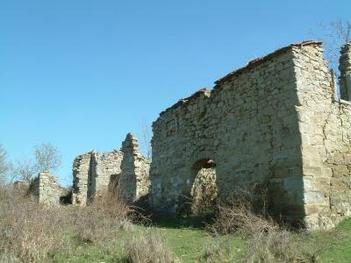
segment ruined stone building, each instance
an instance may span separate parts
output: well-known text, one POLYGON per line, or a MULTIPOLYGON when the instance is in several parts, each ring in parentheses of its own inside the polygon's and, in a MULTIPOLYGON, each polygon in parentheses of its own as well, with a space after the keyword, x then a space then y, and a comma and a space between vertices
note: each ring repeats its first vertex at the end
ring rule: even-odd
POLYGON ((116 150, 106 153, 100 153, 93 151, 80 155, 74 160, 73 169, 73 185, 72 204, 84 206, 90 201, 112 188, 116 188, 121 197, 130 202, 134 202, 149 192, 149 162, 140 154, 137 140, 129 133, 122 145, 121 150, 116 150))
POLYGON ((36 198, 39 203, 48 206, 57 206, 64 202, 63 199, 70 195, 69 190, 62 187, 57 183, 57 179, 52 175, 48 172, 43 172, 38 174, 38 176, 34 178, 29 186, 29 193, 35 198, 36 198))
MULTIPOLYGON (((262 58, 251 61, 248 65, 231 73, 216 81, 213 90, 202 89, 165 110, 153 124, 152 153, 152 166, 139 152, 137 140, 129 133, 120 149, 107 153, 89 152, 74 159, 72 203, 83 206, 113 187, 118 188, 118 194, 128 201, 133 202, 148 195, 150 205, 155 211, 172 214, 181 213, 190 199, 192 212, 196 213, 204 207, 215 204, 219 199, 225 200, 246 189, 264 189, 255 193, 259 199, 265 199, 271 214, 292 224, 302 224, 309 229, 331 228, 351 213, 351 42, 341 49, 339 80, 335 80, 323 55, 322 43, 313 41, 307 41, 282 48, 262 58), (338 81, 341 98, 336 97, 336 85, 338 81)), ((42 174, 38 177, 37 186, 39 199, 49 203, 57 203, 61 195, 60 190, 50 176, 42 174)))
POLYGON ((216 81, 213 90, 203 89, 177 103, 161 113, 158 119, 153 123, 152 160, 150 174, 151 184, 150 203, 155 210, 168 213, 177 213, 181 208, 186 197, 192 196, 194 191, 194 182, 204 179, 215 182, 216 189, 210 188, 212 193, 210 198, 226 198, 236 191, 255 185, 259 185, 267 189, 271 213, 293 224, 302 222, 308 229, 327 228, 332 227, 343 218, 351 215, 351 54, 351 43, 342 48, 340 62, 340 78, 341 100, 335 97, 335 82, 324 57, 321 43, 313 41, 306 41, 282 48, 264 57, 250 62, 247 66, 235 71, 216 81))
MULTIPOLYGON (((59 186, 55 177, 51 175, 47 172, 41 173, 33 179, 29 186, 29 194, 35 198, 39 203, 50 206, 56 206, 60 204, 71 203, 75 205, 85 206, 91 201, 108 191, 112 191, 121 198, 128 202, 134 202, 145 196, 149 193, 150 180, 149 179, 149 171, 150 163, 139 151, 139 146, 137 140, 132 134, 128 134, 125 140, 122 144, 121 150, 116 150, 106 153, 100 153, 93 151, 80 155, 75 158, 73 165, 73 184, 72 189, 59 186)), ((16 182, 15 187, 20 188, 21 182, 16 182)))

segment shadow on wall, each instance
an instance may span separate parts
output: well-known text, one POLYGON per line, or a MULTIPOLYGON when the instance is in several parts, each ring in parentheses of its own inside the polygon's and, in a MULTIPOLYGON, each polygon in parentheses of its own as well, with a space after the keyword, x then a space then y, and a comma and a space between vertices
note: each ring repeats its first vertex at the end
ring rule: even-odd
POLYGON ((96 163, 93 153, 91 156, 89 169, 88 172, 88 185, 87 198, 87 202, 93 202, 95 197, 96 191, 96 176, 95 171, 96 163))

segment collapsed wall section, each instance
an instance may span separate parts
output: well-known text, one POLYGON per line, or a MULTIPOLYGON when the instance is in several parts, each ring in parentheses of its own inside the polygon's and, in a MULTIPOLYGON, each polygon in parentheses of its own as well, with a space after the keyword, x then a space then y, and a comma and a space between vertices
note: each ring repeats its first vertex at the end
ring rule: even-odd
POLYGON ((73 204, 85 206, 88 202, 92 201, 96 197, 101 196, 101 194, 108 190, 109 184, 111 183, 111 179, 116 179, 121 172, 120 168, 123 155, 122 151, 114 150, 112 152, 104 153, 98 153, 93 151, 80 155, 74 160, 73 169, 73 197, 72 195, 73 204))
POLYGON ((140 154, 137 140, 129 133, 122 145, 122 149, 106 153, 100 153, 93 151, 79 156, 74 160, 73 169, 73 204, 84 206, 95 198, 100 196, 105 192, 109 190, 118 190, 116 194, 121 195, 126 201, 133 202, 137 200, 148 193, 149 187, 149 162, 140 154))
POLYGON ((61 198, 63 198, 69 194, 67 189, 59 186, 57 182, 56 178, 47 172, 43 172, 38 175, 31 183, 29 188, 31 195, 37 199, 39 203, 48 206, 58 206, 61 202, 61 198))
POLYGON ((88 182, 89 176, 91 173, 91 165, 92 152, 88 152, 90 153, 83 154, 76 157, 73 163, 73 187, 72 200, 72 204, 77 205, 85 206, 87 204, 88 196, 88 182))
POLYGON ((118 181, 121 173, 121 163, 123 159, 123 152, 116 150, 112 150, 114 151, 108 153, 104 153, 92 152, 91 161, 91 173, 88 180, 89 187, 88 190, 88 198, 93 198, 99 196, 105 192, 109 190, 109 186, 114 183, 118 181))
POLYGON ((142 156, 139 151, 139 147, 138 143, 136 139, 133 135, 129 133, 125 140, 122 144, 122 148, 121 150, 124 154, 121 166, 122 173, 120 177, 119 186, 118 188, 123 199, 127 200, 128 202, 132 202, 136 201, 142 197, 147 195, 149 191, 150 182, 149 177, 149 169, 150 165, 149 161, 142 156))

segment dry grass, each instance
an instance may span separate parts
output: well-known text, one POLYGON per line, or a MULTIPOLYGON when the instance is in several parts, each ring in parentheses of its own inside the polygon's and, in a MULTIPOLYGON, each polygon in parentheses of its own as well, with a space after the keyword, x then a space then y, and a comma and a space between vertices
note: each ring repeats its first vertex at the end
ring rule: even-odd
POLYGON ((279 225, 274 222, 270 217, 266 217, 258 215, 251 211, 247 204, 239 203, 228 205, 218 207, 218 212, 215 220, 213 224, 207 228, 212 232, 222 234, 226 234, 239 233, 245 237, 249 238, 260 233, 265 233, 279 230, 279 225))
POLYGON ((218 237, 213 240, 213 241, 206 243, 204 247, 200 257, 198 261, 201 262, 211 263, 224 262, 222 263, 231 262, 236 262, 234 258, 238 258, 237 257, 241 250, 236 248, 233 248, 231 243, 226 240, 222 240, 222 239, 218 237))
MULTIPOLYGON (((251 202, 252 198, 244 199, 245 195, 241 195, 240 198, 232 199, 236 202, 230 202, 218 207, 218 214, 213 224, 208 226, 208 230, 213 233, 223 235, 236 233, 245 239, 247 245, 246 250, 246 255, 243 260, 245 262, 316 262, 317 252, 321 250, 319 246, 310 247, 306 247, 303 240, 307 233, 300 232, 293 232, 275 222, 272 218, 267 215, 257 214, 253 211, 251 202)), ((225 251, 218 251, 215 253, 225 253, 225 251)))
POLYGON ((124 253, 125 255, 122 262, 129 263, 172 263, 179 262, 172 253, 166 246, 162 237, 161 233, 155 229, 151 229, 142 236, 135 236, 128 240, 124 245, 124 253))
MULTIPOLYGON (((122 202, 117 200, 114 194, 104 194, 88 207, 82 207, 66 206, 58 208, 47 208, 39 205, 24 194, 20 190, 16 192, 12 189, 0 187, 0 262, 64 262, 69 258, 79 256, 86 260, 86 252, 93 251, 90 259, 110 259, 116 262, 136 263, 179 262, 165 244, 164 239, 157 229, 151 228, 144 233, 145 228, 136 226, 131 223, 131 218, 141 218, 134 216, 135 212, 122 202), (131 231, 133 236, 129 237, 131 231)), ((292 232, 277 224, 267 216, 256 215, 250 207, 250 202, 237 199, 235 203, 223 205, 218 208, 218 215, 213 225, 207 228, 217 235, 216 239, 210 239, 204 248, 202 254, 193 258, 203 262, 234 262, 240 261, 247 262, 317 262, 319 252, 329 245, 333 235, 327 233, 321 238, 322 242, 311 242, 311 236, 305 233, 292 232), (233 244, 233 238, 240 239, 240 243, 233 244), (235 233, 224 237, 222 235, 235 233), (239 238, 234 236, 238 234, 239 238)), ((187 250, 200 251, 192 245, 198 240, 193 238, 195 232, 191 232, 191 236, 183 236, 179 239, 177 230, 168 231, 178 238, 170 242, 168 238, 168 243, 181 258, 183 254, 183 242, 187 250)))
POLYGON ((23 197, 23 193, 15 192, 5 188, 0 188, 0 248, 1 254, 5 254, 22 260, 26 262, 35 262, 43 259, 49 252, 62 247, 64 243, 64 239, 62 227, 63 226, 62 217, 57 215, 56 209, 44 210, 34 202, 28 198, 23 197))
POLYGON ((307 247, 303 244, 305 243, 302 237, 302 234, 293 233, 283 229, 271 229, 267 233, 259 232, 247 240, 247 253, 245 258, 245 262, 317 262, 317 252, 319 250, 314 247, 307 247))
POLYGON ((76 241, 84 243, 94 243, 103 245, 105 241, 111 238, 112 231, 118 227, 130 227, 129 219, 129 215, 134 212, 123 202, 117 200, 116 196, 108 192, 96 199, 93 203, 86 207, 78 207, 74 209, 70 209, 66 211, 66 217, 68 215, 67 228, 70 228, 76 241))
POLYGON ((16 191, 7 187, 0 186, 0 253, 1 259, 5 258, 15 262, 15 260, 22 262, 47 262, 49 255, 57 250, 70 252, 73 243, 86 243, 103 244, 105 240, 114 237, 112 229, 129 226, 128 215, 132 212, 123 202, 119 201, 108 194, 104 195, 91 205, 85 208, 71 207, 48 208, 40 205, 26 196, 25 193, 16 191))

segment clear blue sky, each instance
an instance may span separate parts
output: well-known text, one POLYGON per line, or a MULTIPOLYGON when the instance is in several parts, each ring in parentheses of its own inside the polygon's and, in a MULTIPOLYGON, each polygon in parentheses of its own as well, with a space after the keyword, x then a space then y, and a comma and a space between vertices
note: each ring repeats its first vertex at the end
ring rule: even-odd
POLYGON ((245 1, 171 0, 129 1, 107 0, 62 0, 58 1, 40 0, 0 0, 0 144, 3 144, 12 160, 23 158, 30 154, 34 145, 49 142, 57 146, 63 157, 63 165, 56 173, 66 185, 71 183, 71 167, 74 156, 90 150, 107 151, 119 147, 127 132, 131 131, 140 137, 140 126, 143 121, 149 123, 156 119, 159 112, 184 97, 203 87, 212 87, 214 81, 234 69, 242 66, 250 60, 284 45, 315 37, 310 32, 320 33, 320 23, 327 23, 341 19, 350 20, 351 0, 339 1, 326 0, 312 1, 245 1))

